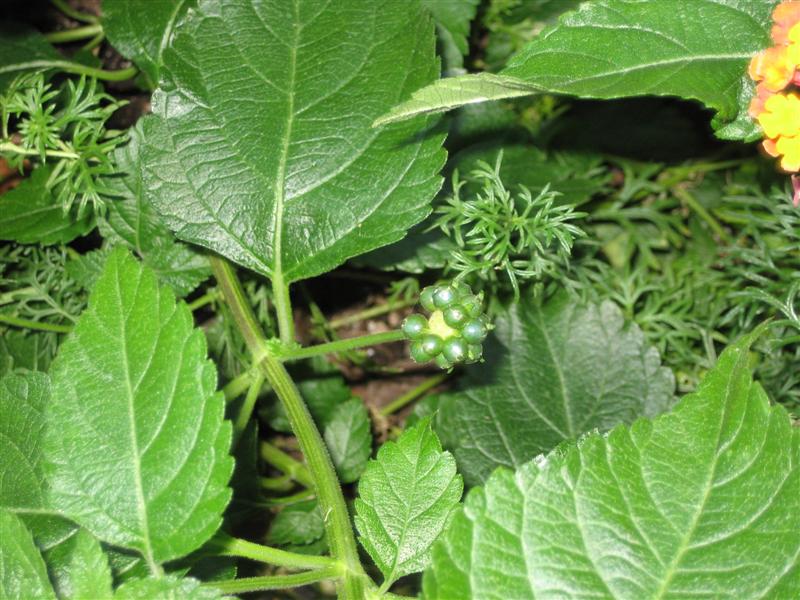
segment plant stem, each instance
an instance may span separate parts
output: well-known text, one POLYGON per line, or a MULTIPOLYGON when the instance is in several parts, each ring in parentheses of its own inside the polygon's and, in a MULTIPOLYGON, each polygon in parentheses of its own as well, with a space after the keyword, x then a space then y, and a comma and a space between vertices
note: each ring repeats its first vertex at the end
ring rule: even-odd
POLYGON ((223 393, 227 402, 229 402, 236 398, 248 389, 253 377, 252 370, 242 373, 226 384, 223 388, 223 393))
POLYGON ((73 8, 64 0, 51 0, 52 4, 65 15, 75 20, 88 23, 97 23, 98 19, 96 16, 78 11, 73 8))
MULTIPOLYGON (((0 143, 0 152, 7 152, 27 156, 40 156, 40 152, 38 150, 28 149, 10 142, 0 143)), ((67 151, 47 150, 46 155, 51 157, 58 158, 78 159, 80 156, 76 153, 67 151)))
POLYGON ((241 557, 272 565, 297 569, 317 569, 334 566, 338 567, 339 563, 330 557, 299 554, 250 542, 246 540, 231 537, 223 533, 219 533, 209 542, 208 547, 214 550, 216 555, 241 557))
POLYGON ((311 474, 306 466, 275 446, 267 442, 262 442, 260 448, 261 457, 269 464, 274 466, 299 483, 308 487, 314 486, 311 474))
POLYGON ((729 244, 732 241, 729 235, 716 219, 699 203, 689 191, 682 187, 675 187, 672 191, 678 198, 684 202, 704 220, 718 236, 722 240, 729 244))
POLYGON ((327 568, 286 575, 267 576, 244 578, 225 581, 202 583, 202 587, 213 587, 223 593, 242 593, 265 590, 284 589, 306 585, 324 580, 341 578, 343 574, 342 569, 338 567, 327 567, 327 568))
POLYGON ((293 350, 287 350, 279 355, 278 359, 284 362, 303 359, 325 354, 336 353, 379 344, 399 341, 404 339, 404 335, 402 331, 398 330, 391 331, 345 339, 293 350))
MULTIPOLYGON (((360 561, 347 507, 329 453, 305 403, 283 364, 273 355, 250 307, 247 303, 242 288, 231 265, 221 257, 211 257, 211 266, 224 297, 253 357, 280 400, 307 462, 321 510, 324 515, 325 529, 332 556, 344 565, 344 581, 339 593, 341 597, 354 600, 362 598, 367 584, 367 578, 360 561)), ((291 318, 291 309, 284 304, 282 319, 291 318)), ((287 291, 279 289, 274 292, 275 297, 287 291)), ((285 337, 287 330, 284 325, 282 333, 285 337)))
POLYGON ((114 70, 107 70, 99 69, 66 60, 61 60, 44 59, 40 60, 33 60, 22 63, 17 70, 26 69, 58 69, 67 73, 82 75, 105 81, 124 81, 132 78, 138 73, 138 69, 132 66, 124 69, 114 70))
POLYGON ((279 497, 270 497, 265 500, 264 504, 269 507, 282 506, 294 504, 304 501, 315 496, 313 489, 305 489, 293 494, 279 497))
POLYGON ((72 331, 72 327, 65 325, 52 324, 19 318, 8 315, 0 314, 0 323, 4 323, 12 326, 42 331, 60 333, 68 333, 72 331))
POLYGON ((259 480, 261 488, 272 491, 278 491, 285 492, 290 490, 294 485, 293 479, 287 474, 275 477, 261 477, 259 480))
POLYGON ((76 41, 94 37, 103 32, 103 27, 99 23, 88 25, 62 31, 51 32, 45 35, 45 39, 51 43, 58 43, 76 41))
POLYGON ((273 299, 277 316, 279 335, 281 340, 285 345, 294 342, 294 323, 288 284, 284 285, 282 276, 273 278, 273 299))
POLYGON ((251 417, 256 402, 264 382, 264 378, 263 374, 259 373, 252 380, 247 394, 234 423, 233 428, 233 447, 235 448, 251 417))
POLYGON ((215 301, 218 297, 218 293, 216 290, 212 290, 188 304, 189 311, 194 311, 202 307, 215 301))
POLYGON ((443 382, 449 377, 449 373, 440 373, 427 379, 417 386, 406 393, 400 396, 380 410, 380 414, 384 416, 388 416, 396 412, 415 400, 422 396, 428 391, 443 382))
POLYGON ((333 329, 340 328, 344 326, 363 321, 370 318, 383 315, 399 309, 406 308, 415 304, 417 300, 407 300, 395 303, 387 303, 357 312, 357 313, 329 321, 328 326, 333 329))

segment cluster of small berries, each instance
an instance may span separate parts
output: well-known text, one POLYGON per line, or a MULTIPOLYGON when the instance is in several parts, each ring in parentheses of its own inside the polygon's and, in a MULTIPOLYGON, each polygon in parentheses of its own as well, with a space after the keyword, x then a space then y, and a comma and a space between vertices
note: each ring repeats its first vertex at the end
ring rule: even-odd
POLYGON ((757 94, 749 108, 749 113, 761 126, 767 139, 763 140, 763 147, 771 156, 780 157, 781 168, 788 172, 800 171, 800 65, 800 0, 787 0, 777 5, 773 13, 772 39, 776 44, 753 57, 749 69, 749 76, 757 83, 757 94))
POLYGON ((411 342, 411 356, 418 364, 434 360, 439 367, 447 370, 457 363, 473 363, 479 361, 482 355, 482 343, 490 328, 488 320, 482 313, 482 295, 474 295, 470 289, 462 284, 431 286, 422 290, 420 297, 420 305, 431 314, 428 318, 418 312, 407 317, 402 324, 402 330, 411 342))

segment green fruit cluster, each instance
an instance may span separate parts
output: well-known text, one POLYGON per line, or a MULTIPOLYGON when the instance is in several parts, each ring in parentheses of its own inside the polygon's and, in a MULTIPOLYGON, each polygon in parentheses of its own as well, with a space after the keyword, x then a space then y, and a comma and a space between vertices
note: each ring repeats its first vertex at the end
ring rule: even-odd
POLYGON ((431 314, 429 318, 416 312, 405 319, 402 325, 402 330, 411 343, 411 356, 417 363, 424 363, 433 360, 440 368, 447 369, 458 363, 470 364, 479 361, 482 355, 482 343, 490 328, 487 318, 482 313, 482 299, 480 295, 474 295, 468 287, 462 284, 451 284, 423 288, 420 297, 420 305, 431 314))

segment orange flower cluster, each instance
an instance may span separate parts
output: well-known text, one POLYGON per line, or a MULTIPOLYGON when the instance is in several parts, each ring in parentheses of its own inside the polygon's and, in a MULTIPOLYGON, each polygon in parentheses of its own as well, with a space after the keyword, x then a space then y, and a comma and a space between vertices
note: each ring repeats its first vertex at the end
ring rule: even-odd
POLYGON ((773 11, 773 26, 771 34, 775 45, 756 55, 750 63, 749 75, 757 84, 757 94, 749 108, 750 115, 759 122, 767 139, 762 142, 767 153, 780 159, 780 167, 787 172, 800 172, 800 0, 784 0, 773 11))

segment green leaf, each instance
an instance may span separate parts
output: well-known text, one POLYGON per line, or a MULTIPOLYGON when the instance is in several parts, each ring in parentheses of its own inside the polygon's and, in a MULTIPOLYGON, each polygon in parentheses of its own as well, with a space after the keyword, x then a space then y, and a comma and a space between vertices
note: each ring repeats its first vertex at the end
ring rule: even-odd
POLYGON ((211 275, 208 259, 187 244, 177 241, 156 212, 145 200, 141 170, 138 161, 139 150, 138 141, 134 137, 127 146, 118 148, 115 153, 115 161, 121 176, 109 179, 108 188, 116 197, 113 202, 108 203, 109 209, 104 221, 100 221, 100 231, 107 238, 120 240, 136 253, 146 265, 155 271, 160 281, 169 284, 180 298, 187 295, 211 275))
POLYGON ((344 0, 322 7, 317 0, 274 0, 247 4, 236 0, 201 0, 175 30, 170 48, 164 53, 161 87, 153 96, 153 115, 143 120, 142 162, 148 198, 180 238, 207 247, 244 266, 268 276, 282 285, 327 271, 348 258, 395 241, 430 212, 429 202, 442 184, 438 172, 445 158, 440 135, 422 129, 428 124, 420 120, 376 131, 370 123, 405 95, 436 77, 433 27, 430 17, 414 2, 344 0))
POLYGON ((94 219, 90 211, 82 218, 76 218, 73 210, 65 216, 62 204, 54 199, 46 184, 50 174, 50 168, 43 166, 36 169, 15 188, 0 196, 0 240, 7 240, 25 244, 36 243, 47 245, 70 242, 75 238, 86 234, 94 228, 94 219))
POLYGON ((54 48, 39 32, 24 24, 5 21, 0 26, 0 94, 4 93, 9 85, 20 73, 47 68, 53 63, 65 62, 54 48))
POLYGON ((91 294, 89 304, 51 366, 52 394, 46 417, 49 426, 45 437, 46 473, 51 483, 51 503, 105 542, 139 551, 151 565, 183 556, 200 546, 217 530, 231 493, 226 486, 234 466, 228 454, 231 436, 230 423, 223 421, 224 399, 216 392, 216 372, 207 357, 203 332, 193 327, 191 313, 166 287, 158 287, 154 273, 139 264, 121 248, 112 253, 91 294))
POLYGON ((674 378, 669 370, 660 366, 659 352, 646 344, 641 330, 634 324, 625 322, 619 309, 610 300, 598 305, 581 305, 565 293, 555 297, 542 306, 529 297, 497 319, 495 332, 484 345, 485 362, 467 367, 456 392, 442 394, 435 426, 445 445, 453 451, 467 483, 471 485, 483 482, 497 466, 519 467, 537 455, 593 429, 608 430, 620 423, 629 423, 641 416, 654 416, 667 408, 673 399, 674 378))
POLYGON ((797 509, 800 486, 800 429, 793 428, 783 408, 771 406, 761 386, 751 380, 748 351, 753 335, 728 348, 694 394, 684 397, 674 411, 652 420, 639 420, 631 426, 619 426, 606 435, 592 433, 520 468, 516 473, 500 468, 484 487, 473 490, 433 554, 433 567, 423 578, 426 599, 600 597, 627 599, 708 597, 713 598, 794 598, 800 584, 800 513, 797 509))
MULTIPOLYGON (((380 123, 392 122, 419 114, 443 111, 463 104, 545 91, 601 99, 648 95, 673 96, 698 100, 718 113, 714 124, 719 128, 728 122, 745 120, 747 111, 744 74, 749 60, 755 53, 770 45, 769 32, 774 2, 753 2, 749 0, 666 0, 659 2, 644 0, 590 0, 580 5, 578 10, 564 15, 557 24, 534 39, 510 60, 499 81, 483 74, 441 80, 421 90, 380 119, 380 123)), ((728 137, 737 134, 734 128, 725 132, 728 137)))
POLYGON ((103 29, 109 41, 120 54, 132 60, 143 73, 148 87, 153 90, 158 84, 163 52, 168 45, 177 19, 186 12, 187 7, 193 4, 193 0, 103 0, 102 9, 102 21, 103 29))
POLYGON ((450 453, 443 452, 438 438, 431 428, 429 419, 423 419, 418 425, 405 431, 397 441, 384 444, 378 452, 377 459, 369 462, 358 486, 359 497, 355 501, 355 523, 360 535, 360 541, 384 575, 383 591, 400 577, 422 570, 429 564, 431 547, 445 527, 462 494, 464 482, 456 472, 455 461, 450 453))
POLYGON ((379 127, 400 122, 418 115, 433 114, 470 104, 482 102, 526 96, 546 90, 517 78, 489 73, 479 73, 443 78, 415 91, 410 98, 374 120, 373 127, 379 127))
POLYGON ((351 483, 357 481, 361 475, 371 454, 372 448, 371 422, 363 401, 359 398, 352 398, 346 402, 336 407, 329 422, 324 431, 324 438, 341 483, 351 483))
POLYGON ((23 374, 11 374, 0 379, 0 467, 0 507, 17 515, 22 519, 35 537, 39 547, 48 548, 60 543, 74 532, 75 526, 49 507, 46 502, 47 484, 44 476, 42 447, 45 429, 44 413, 50 397, 50 386, 48 377, 45 373, 28 372, 23 374))
POLYGON ((57 346, 58 340, 58 334, 46 332, 35 332, 19 329, 3 330, 0 336, 0 377, 13 371, 21 369, 36 371, 46 371, 57 346))
POLYGON ((216 600, 221 598, 220 592, 211 587, 201 587, 200 582, 191 578, 180 578, 170 575, 158 578, 136 579, 126 582, 117 589, 113 600, 216 600))
POLYGON ((470 25, 475 16, 480 0, 422 0, 423 7, 430 11, 434 18, 438 27, 446 31, 461 54, 465 55, 469 53, 468 37, 470 30, 470 25))
POLYGON ((108 559, 96 538, 85 530, 80 529, 72 537, 47 552, 45 558, 50 576, 59 597, 74 600, 98 600, 112 597, 112 577, 108 559))
POLYGON ((316 500, 311 500, 288 505, 283 508, 272 520, 267 538, 269 543, 282 546, 289 544, 303 545, 310 544, 324 537, 324 524, 322 514, 316 500))
POLYGON ((5 600, 56 599, 53 589, 48 579, 44 562, 29 532, 20 518, 4 509, 0 509, 0 596, 5 600))

